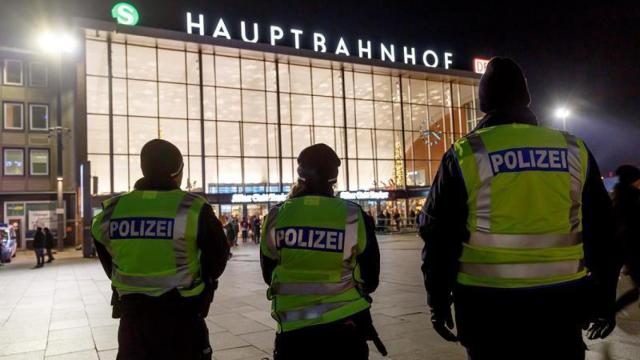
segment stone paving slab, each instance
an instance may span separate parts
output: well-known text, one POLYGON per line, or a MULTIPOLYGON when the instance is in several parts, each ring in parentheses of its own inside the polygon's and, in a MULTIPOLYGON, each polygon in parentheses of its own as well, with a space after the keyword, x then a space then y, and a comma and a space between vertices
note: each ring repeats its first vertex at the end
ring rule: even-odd
MULTIPOLYGON (((13 263, 0 267, 0 360, 115 360, 117 352, 117 320, 111 319, 110 298, 110 284, 97 259, 82 259, 79 252, 69 250, 57 255, 57 260, 41 269, 31 269, 34 263, 31 252, 20 253, 13 263)), ((458 360, 467 359, 461 346, 443 341, 432 329, 428 320, 425 294, 419 269, 421 242, 414 234, 392 236, 381 236, 382 272, 380 288, 374 295, 372 314, 378 330, 390 353, 389 357, 383 358, 371 344, 371 359, 412 360, 458 360)), ((269 304, 259 268, 258 248, 252 244, 232 250, 234 254, 222 279, 207 321, 216 360, 254 360, 269 357, 272 352, 276 325, 269 315, 269 304)), ((633 333, 629 334, 618 328, 607 341, 589 342, 588 360, 625 360, 640 359, 640 310, 632 310, 625 319, 620 319, 621 326, 633 333), (613 357, 605 358, 604 352, 610 353, 613 357)))

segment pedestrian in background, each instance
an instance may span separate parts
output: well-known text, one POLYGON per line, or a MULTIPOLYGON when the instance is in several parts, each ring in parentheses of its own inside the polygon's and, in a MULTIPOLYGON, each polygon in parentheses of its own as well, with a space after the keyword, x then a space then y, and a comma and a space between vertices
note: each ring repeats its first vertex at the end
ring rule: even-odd
POLYGON ((253 229, 253 240, 255 244, 258 244, 260 240, 260 235, 261 221, 260 216, 255 215, 253 219, 252 225, 253 229))
POLYGON ((33 244, 34 251, 36 256, 37 263, 34 268, 40 268, 44 266, 44 251, 46 239, 41 227, 37 227, 34 237, 33 244))
POLYGON ((530 98, 525 78, 519 66, 510 58, 494 58, 489 63, 479 85, 480 108, 486 115, 471 133, 457 141, 444 156, 424 208, 425 220, 419 231, 425 243, 422 266, 434 330, 447 341, 461 341, 471 360, 498 359, 548 359, 581 360, 585 358, 585 345, 582 338, 582 326, 588 325, 588 339, 606 338, 615 327, 615 294, 621 262, 619 245, 615 241, 610 199, 602 181, 597 163, 582 140, 568 133, 541 127, 529 107, 530 98), (454 322, 450 306, 453 298, 458 336, 451 332, 454 322))
POLYGON ((45 246, 48 259, 46 263, 50 263, 54 260, 53 256, 53 252, 52 250, 54 246, 55 241, 53 236, 49 228, 45 226, 44 230, 45 240, 45 246))
POLYGON ((248 222, 246 218, 247 217, 243 217, 241 222, 240 223, 241 232, 242 238, 242 242, 243 244, 247 242, 248 238, 249 223, 248 222))
POLYGON ((102 265, 116 292, 114 299, 114 315, 120 317, 117 360, 185 359, 190 360, 212 359, 212 350, 205 320, 217 286, 217 280, 225 268, 229 251, 222 228, 205 198, 180 190, 184 166, 183 158, 177 147, 166 141, 155 138, 143 146, 140 156, 143 177, 136 182, 133 191, 103 201, 103 211, 94 217, 91 231, 102 265))
POLYGON ((622 243, 624 247, 624 259, 625 267, 624 272, 630 277, 633 282, 634 288, 622 295, 616 302, 616 310, 620 311, 640 298, 640 188, 640 169, 631 165, 624 165, 619 167, 616 171, 619 181, 614 187, 613 198, 613 205, 617 228, 616 235, 622 243))

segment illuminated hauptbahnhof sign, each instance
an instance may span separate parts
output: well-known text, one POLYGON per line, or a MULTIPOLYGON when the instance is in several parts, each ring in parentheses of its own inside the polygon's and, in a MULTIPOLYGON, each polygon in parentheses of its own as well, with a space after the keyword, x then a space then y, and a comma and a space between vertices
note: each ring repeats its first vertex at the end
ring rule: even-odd
POLYGON ((439 53, 432 49, 418 50, 414 47, 406 46, 397 46, 391 43, 383 43, 373 44, 371 40, 357 39, 355 44, 349 44, 343 36, 339 37, 335 48, 329 48, 326 34, 318 32, 307 33, 304 29, 286 28, 275 25, 269 25, 267 31, 262 31, 259 23, 254 22, 250 24, 244 21, 240 21, 240 35, 232 34, 228 25, 223 18, 218 18, 215 22, 209 23, 203 14, 195 14, 186 12, 186 30, 188 34, 198 34, 202 36, 210 36, 214 38, 239 39, 245 42, 253 43, 264 42, 274 46, 280 45, 285 39, 293 42, 295 49, 300 49, 303 37, 308 35, 313 43, 312 51, 324 53, 329 52, 337 55, 352 56, 369 59, 373 58, 374 48, 379 51, 379 60, 393 62, 400 62, 411 65, 422 64, 427 67, 433 68, 441 66, 448 70, 453 63, 453 54, 446 51, 439 53))

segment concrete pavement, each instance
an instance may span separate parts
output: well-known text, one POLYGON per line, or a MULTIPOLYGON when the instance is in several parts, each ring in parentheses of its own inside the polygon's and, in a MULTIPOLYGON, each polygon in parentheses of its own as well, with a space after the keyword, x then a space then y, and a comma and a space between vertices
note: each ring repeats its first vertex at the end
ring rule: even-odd
MULTIPOLYGON (((117 348, 117 321, 110 318, 110 284, 97 260, 80 258, 79 253, 69 251, 59 255, 57 260, 41 269, 31 269, 35 261, 31 252, 20 254, 13 263, 0 267, 0 360, 28 360, 115 359, 117 348)), ((431 328, 427 317, 426 298, 419 269, 421 241, 412 234, 395 236, 384 236, 380 238, 382 253, 382 280, 379 290, 375 293, 372 311, 377 328, 390 353, 389 359, 437 359, 460 360, 467 358, 461 346, 441 340, 431 328)), ((271 356, 275 325, 269 314, 269 308, 259 268, 258 248, 252 244, 234 250, 234 256, 228 265, 207 320, 216 360, 258 359, 271 356)), ((634 336, 617 329, 607 342, 590 343, 589 360, 604 359, 600 352, 608 345, 615 358, 623 360, 640 359, 640 315, 632 312, 623 327, 634 330, 634 336)), ((383 358, 373 349, 371 359, 383 358)))

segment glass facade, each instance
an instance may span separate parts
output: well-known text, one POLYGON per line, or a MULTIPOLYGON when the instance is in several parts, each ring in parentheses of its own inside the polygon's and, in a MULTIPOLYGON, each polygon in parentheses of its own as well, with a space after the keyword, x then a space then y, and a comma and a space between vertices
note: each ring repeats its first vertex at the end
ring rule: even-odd
POLYGON ((163 138, 175 144, 185 156, 184 189, 209 193, 253 193, 286 191, 295 179, 297 154, 305 147, 315 143, 325 143, 335 149, 343 162, 336 190, 396 189, 429 186, 445 149, 473 126, 481 114, 476 109, 477 79, 406 71, 305 58, 121 34, 87 31, 85 44, 86 62, 87 146, 92 175, 98 178, 98 186, 94 193, 103 194, 130 190, 140 176, 139 155, 143 144, 154 138, 163 138))

